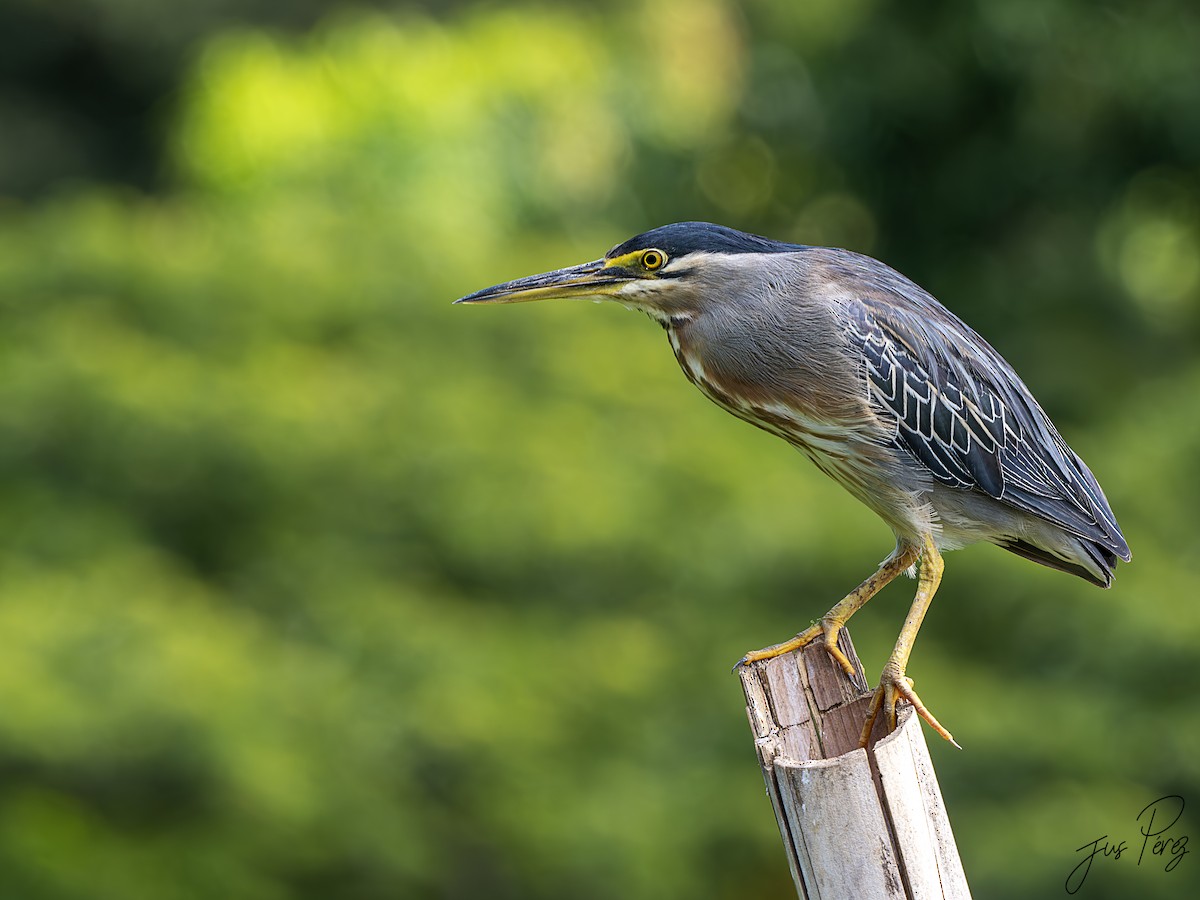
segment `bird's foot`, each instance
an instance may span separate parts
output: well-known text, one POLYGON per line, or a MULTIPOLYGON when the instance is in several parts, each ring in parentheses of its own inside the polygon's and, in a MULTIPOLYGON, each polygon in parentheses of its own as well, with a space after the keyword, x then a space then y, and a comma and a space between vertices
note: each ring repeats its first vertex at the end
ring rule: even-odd
POLYGON ((904 667, 893 660, 889 660, 884 668, 879 685, 873 694, 859 742, 859 747, 866 747, 874 724, 881 710, 885 710, 888 732, 894 731, 897 723, 897 704, 901 699, 911 704, 919 716, 925 720, 939 735, 959 749, 961 748, 949 731, 945 729, 923 704, 913 688, 913 680, 904 674, 904 667))
POLYGON ((739 668, 758 661, 771 659, 805 647, 823 635, 825 640, 825 648, 848 676, 854 677, 856 673, 855 667, 837 645, 838 636, 845 622, 828 614, 819 621, 787 641, 745 654, 734 667, 735 672, 739 668))

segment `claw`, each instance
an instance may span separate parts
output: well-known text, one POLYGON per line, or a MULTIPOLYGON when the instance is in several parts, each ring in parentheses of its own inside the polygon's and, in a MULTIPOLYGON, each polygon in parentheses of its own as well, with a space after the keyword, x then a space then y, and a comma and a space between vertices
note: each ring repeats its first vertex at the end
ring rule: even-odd
POLYGON ((870 734, 881 708, 886 708, 886 712, 889 732, 894 731, 897 723, 897 705, 901 699, 911 704, 919 716, 923 719, 942 737, 958 749, 962 749, 949 731, 943 727, 922 702, 913 688, 914 681, 903 674, 902 670, 897 671, 891 664, 885 667, 879 685, 873 695, 858 745, 864 748, 868 746, 870 734))
POLYGON ((732 669, 735 674, 740 668, 762 660, 772 659, 807 646, 819 637, 824 636, 826 650, 849 677, 854 677, 856 673, 855 667, 837 645, 838 636, 844 624, 827 616, 787 641, 745 654, 732 669))

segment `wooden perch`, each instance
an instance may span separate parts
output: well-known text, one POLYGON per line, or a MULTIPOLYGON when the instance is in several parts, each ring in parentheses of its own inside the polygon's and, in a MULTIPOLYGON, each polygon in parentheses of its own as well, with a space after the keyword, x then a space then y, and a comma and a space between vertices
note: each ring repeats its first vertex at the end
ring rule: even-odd
POLYGON ((853 680, 834 662, 820 640, 801 651, 742 668, 741 678, 758 756, 800 898, 804 900, 927 900, 971 898, 918 717, 907 704, 901 706, 897 731, 884 737, 884 715, 878 717, 868 751, 857 747, 871 694, 848 633, 842 630, 838 645, 857 668, 853 680))

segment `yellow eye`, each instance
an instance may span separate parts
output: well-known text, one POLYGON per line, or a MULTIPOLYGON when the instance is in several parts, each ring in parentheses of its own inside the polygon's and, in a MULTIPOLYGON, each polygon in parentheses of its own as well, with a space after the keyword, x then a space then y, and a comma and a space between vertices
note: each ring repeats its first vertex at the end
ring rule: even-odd
POLYGON ((666 255, 661 251, 654 249, 643 251, 641 258, 641 263, 644 268, 649 271, 654 271, 660 269, 666 262, 666 255))

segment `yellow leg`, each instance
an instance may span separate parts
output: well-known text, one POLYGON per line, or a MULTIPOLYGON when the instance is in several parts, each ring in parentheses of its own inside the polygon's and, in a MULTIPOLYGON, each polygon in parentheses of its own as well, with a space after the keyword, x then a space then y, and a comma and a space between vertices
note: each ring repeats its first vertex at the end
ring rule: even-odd
POLYGON ((916 594, 892 653, 883 669, 879 686, 874 693, 860 740, 860 746, 867 746, 871 730, 882 707, 886 710, 889 731, 896 728, 896 705, 900 699, 907 700, 921 717, 940 735, 955 746, 960 747, 952 736, 925 707, 912 687, 913 681, 905 676, 905 672, 915 639, 931 601, 940 583, 944 566, 940 553, 930 537, 926 536, 920 555, 920 572, 916 594))
POLYGON ((804 647, 824 634, 826 649, 848 675, 854 675, 855 669, 849 660, 837 645, 838 635, 850 617, 884 587, 916 562, 921 554, 921 549, 913 545, 904 544, 898 546, 895 552, 882 563, 877 571, 826 613, 819 622, 788 640, 760 650, 749 652, 739 661, 738 666, 776 657, 804 647))

